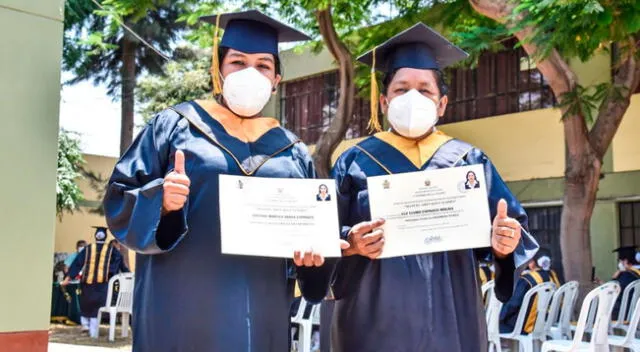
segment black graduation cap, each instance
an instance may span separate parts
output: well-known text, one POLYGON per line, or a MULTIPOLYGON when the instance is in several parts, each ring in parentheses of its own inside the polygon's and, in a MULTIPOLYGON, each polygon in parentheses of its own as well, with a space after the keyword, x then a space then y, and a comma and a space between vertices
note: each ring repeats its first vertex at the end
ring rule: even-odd
POLYGON ((200 20, 206 22, 211 23, 225 30, 220 46, 230 48, 247 53, 269 53, 274 55, 278 55, 278 43, 285 42, 305 41, 311 39, 307 35, 266 15, 259 11, 255 10, 247 11, 205 16, 201 17, 200 20))
POLYGON ((423 23, 420 22, 398 34, 359 57, 358 61, 371 66, 371 117, 368 128, 375 130, 382 130, 378 120, 378 88, 375 74, 376 70, 389 73, 401 68, 406 68, 440 70, 468 57, 467 53, 453 44, 437 32, 423 23))
POLYGON ((546 256, 550 258, 551 258, 551 253, 549 249, 545 248, 539 248, 534 257, 536 260, 540 258, 541 257, 546 256))
POLYGON ((617 252, 618 254, 618 258, 621 259, 626 259, 630 261, 635 262, 636 248, 638 247, 634 246, 623 246, 615 249, 611 252, 617 252))
POLYGON ((422 23, 418 23, 413 26, 391 38, 358 58, 358 61, 368 65, 373 69, 388 73, 400 68, 430 69, 439 70, 458 62, 468 57, 467 53, 453 44, 433 29, 422 23))
POLYGON ((103 242, 106 240, 108 231, 107 227, 101 226, 95 226, 91 227, 96 229, 94 236, 96 242, 103 242))
POLYGON ((218 71, 219 65, 218 46, 230 48, 249 54, 262 53, 269 53, 278 56, 278 43, 285 42, 305 41, 311 39, 307 35, 268 16, 257 10, 250 10, 241 12, 227 13, 200 17, 201 21, 214 24, 214 38, 211 70, 214 89, 214 94, 220 94, 222 90, 218 71), (219 28, 225 29, 221 42, 218 44, 218 36, 219 28))

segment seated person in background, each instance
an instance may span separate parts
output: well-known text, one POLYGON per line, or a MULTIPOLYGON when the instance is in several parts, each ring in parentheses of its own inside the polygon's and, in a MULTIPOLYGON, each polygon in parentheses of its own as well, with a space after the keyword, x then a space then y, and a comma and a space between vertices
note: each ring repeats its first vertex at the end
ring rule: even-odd
POLYGON ((543 271, 547 272, 550 277, 550 281, 554 283, 556 285, 556 289, 560 288, 562 284, 556 272, 551 268, 551 264, 552 262, 550 256, 547 254, 541 254, 537 260, 537 264, 542 270, 543 271))
MULTIPOLYGON (((542 270, 538 265, 538 261, 543 255, 537 254, 535 258, 528 263, 528 270, 524 271, 518 280, 516 284, 515 290, 510 300, 503 305, 500 314, 500 333, 509 333, 514 330, 519 312, 523 303, 524 297, 528 291, 539 284, 546 282, 553 282, 549 271, 542 270)), ((536 309, 534 309, 537 304, 537 298, 535 297, 530 303, 528 308, 522 333, 527 334, 532 333, 536 320, 536 309)))
POLYGON ((478 276, 479 274, 480 284, 481 286, 485 284, 490 281, 495 279, 495 274, 494 269, 492 263, 493 260, 490 255, 488 255, 479 261, 478 276))
POLYGON ((612 314, 613 319, 617 319, 619 312, 623 294, 626 287, 634 281, 640 279, 640 266, 636 259, 636 252, 634 246, 619 247, 612 252, 618 252, 618 271, 613 276, 613 280, 616 281, 620 284, 621 288, 620 294, 615 302, 612 314))

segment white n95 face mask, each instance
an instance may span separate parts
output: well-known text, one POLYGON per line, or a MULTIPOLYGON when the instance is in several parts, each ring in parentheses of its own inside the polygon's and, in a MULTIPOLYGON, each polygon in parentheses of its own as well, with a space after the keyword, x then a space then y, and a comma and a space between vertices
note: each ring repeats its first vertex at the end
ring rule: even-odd
POLYGON ((249 117, 254 116, 261 112, 270 99, 272 91, 272 82, 252 66, 245 69, 231 73, 224 78, 224 81, 222 94, 228 107, 236 114, 243 117, 249 117))
POLYGON ((435 102, 421 94, 416 89, 412 89, 406 93, 391 100, 388 111, 388 119, 390 124, 397 133, 408 138, 416 138, 422 136, 435 126, 438 120, 437 106, 435 102))

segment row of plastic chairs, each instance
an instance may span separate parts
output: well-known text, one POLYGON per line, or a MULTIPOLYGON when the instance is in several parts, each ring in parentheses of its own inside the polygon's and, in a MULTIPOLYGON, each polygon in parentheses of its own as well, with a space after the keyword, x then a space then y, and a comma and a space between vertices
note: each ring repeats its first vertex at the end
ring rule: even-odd
POLYGON ((501 339, 517 341, 521 351, 528 352, 533 352, 534 344, 544 342, 548 336, 561 336, 570 329, 570 313, 573 308, 577 291, 577 283, 569 283, 556 291, 554 283, 543 283, 533 288, 526 293, 524 298, 512 332, 500 334, 499 329, 499 318, 502 305, 493 293, 494 283, 489 281, 482 290, 486 295, 487 310, 486 314, 488 330, 489 351, 501 352, 501 339), (521 333, 526 320, 529 306, 532 299, 537 299, 536 310, 536 321, 531 333, 526 335, 521 333))
POLYGON ((542 352, 551 351, 565 352, 572 351, 609 351, 609 327, 610 319, 614 303, 620 292, 620 285, 616 282, 609 282, 594 289, 586 296, 582 305, 576 328, 572 340, 553 340, 544 342, 542 346, 542 352), (588 326, 589 312, 594 305, 598 305, 595 311, 594 319, 592 328, 588 326), (591 335, 588 342, 582 340, 588 327, 591 331, 591 335))
POLYGON ((291 318, 291 324, 298 324, 298 352, 310 352, 312 340, 313 326, 320 326, 320 304, 312 305, 310 316, 305 319, 304 314, 308 305, 311 305, 302 297, 300 304, 295 316, 291 318))
POLYGON ((640 281, 636 281, 626 287, 621 298, 621 303, 618 315, 612 323, 610 319, 614 304, 620 292, 620 286, 614 282, 610 282, 595 289, 585 298, 576 327, 571 327, 575 332, 572 341, 550 341, 543 344, 543 351, 584 351, 609 350, 608 346, 627 348, 633 351, 640 352, 640 340, 636 339, 636 333, 640 319, 640 306, 637 302, 640 298, 640 281), (582 342, 585 332, 592 336, 589 342, 582 342), (624 336, 613 335, 616 329, 626 332, 624 336))
POLYGON ((570 321, 577 294, 578 282, 569 282, 556 291, 552 283, 543 283, 530 290, 525 297, 513 332, 508 334, 499 334, 499 316, 502 305, 493 294, 493 282, 486 284, 482 290, 487 300, 487 318, 489 345, 489 351, 501 351, 500 339, 518 340, 521 351, 533 351, 534 343, 542 343, 542 351, 593 351, 608 350, 608 345, 628 348, 640 352, 640 341, 634 337, 640 320, 640 305, 638 301, 640 294, 640 280, 625 288, 617 321, 610 325, 611 311, 621 288, 615 281, 605 284, 591 291, 584 300, 576 327, 571 325, 570 321), (530 335, 520 335, 530 301, 537 296, 536 324, 530 335), (625 336, 610 335, 614 328, 620 329, 626 332, 625 336), (584 333, 591 334, 589 342, 583 342, 584 333), (551 341, 545 341, 549 336, 551 341))

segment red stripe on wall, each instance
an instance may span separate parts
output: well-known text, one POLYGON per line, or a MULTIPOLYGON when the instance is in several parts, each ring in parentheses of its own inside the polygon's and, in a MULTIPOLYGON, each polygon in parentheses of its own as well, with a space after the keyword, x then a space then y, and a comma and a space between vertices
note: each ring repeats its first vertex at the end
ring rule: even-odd
POLYGON ((47 352, 48 340, 48 331, 43 331, 10 332, 0 332, 0 352, 47 352))

